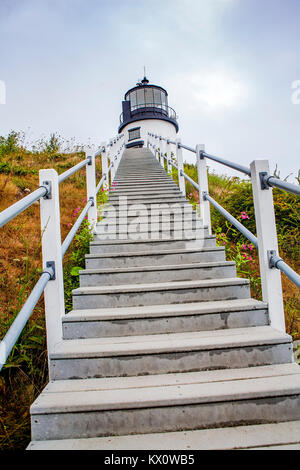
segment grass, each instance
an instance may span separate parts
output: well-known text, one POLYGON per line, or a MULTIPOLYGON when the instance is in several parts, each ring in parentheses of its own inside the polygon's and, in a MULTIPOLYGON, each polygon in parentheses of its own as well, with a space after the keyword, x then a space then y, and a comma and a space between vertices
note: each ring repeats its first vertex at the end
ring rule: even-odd
MULTIPOLYGON (((30 440, 30 405, 48 382, 48 371, 43 298, 41 298, 19 339, 0 375, 0 449, 24 450, 30 440)), ((0 264, 0 339, 2 339, 37 281, 42 268, 41 251, 41 236, 39 206, 37 202, 1 229, 0 264)), ((21 199, 39 186, 38 171, 43 168, 54 168, 59 174, 81 161, 84 157, 82 149, 67 141, 66 153, 61 150, 61 140, 55 135, 50 137, 49 141, 41 141, 36 144, 34 150, 29 150, 22 145, 22 135, 12 132, 5 138, 0 136, 0 212, 21 199)), ((84 168, 60 185, 61 205, 61 231, 63 240, 86 202, 85 171, 84 168)), ((88 225, 85 221, 66 254, 64 260, 65 299, 67 311, 71 310, 71 291, 78 286, 78 277, 71 274, 74 264, 83 267, 83 258, 88 246, 90 234, 88 225)), ((101 175, 99 158, 96 166, 98 182, 101 175)))

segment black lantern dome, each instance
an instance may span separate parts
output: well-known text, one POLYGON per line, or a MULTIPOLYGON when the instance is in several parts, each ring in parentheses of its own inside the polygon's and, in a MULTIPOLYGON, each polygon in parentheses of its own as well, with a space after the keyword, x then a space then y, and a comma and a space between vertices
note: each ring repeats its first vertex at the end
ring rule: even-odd
POLYGON ((120 117, 120 125, 118 130, 119 134, 127 124, 137 121, 148 119, 158 119, 167 121, 172 123, 175 127, 177 133, 179 128, 178 126, 176 112, 168 105, 168 94, 165 89, 157 85, 149 84, 149 80, 145 77, 137 85, 126 92, 122 104, 122 113, 120 117))

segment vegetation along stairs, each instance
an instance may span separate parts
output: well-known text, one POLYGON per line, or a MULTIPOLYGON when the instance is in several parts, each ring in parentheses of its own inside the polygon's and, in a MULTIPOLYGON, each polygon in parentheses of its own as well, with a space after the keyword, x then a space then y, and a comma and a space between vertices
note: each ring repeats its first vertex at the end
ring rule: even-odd
POLYGON ((64 339, 50 356, 50 382, 31 406, 32 441, 27 449, 222 449, 247 448, 300 448, 300 368, 293 360, 291 336, 270 327, 267 304, 250 298, 249 280, 236 277, 235 263, 226 260, 224 247, 216 247, 216 240, 151 152, 143 148, 125 150, 114 179, 114 188, 98 222, 86 261, 86 269, 80 272, 80 287, 73 291, 73 310, 63 318, 64 339))

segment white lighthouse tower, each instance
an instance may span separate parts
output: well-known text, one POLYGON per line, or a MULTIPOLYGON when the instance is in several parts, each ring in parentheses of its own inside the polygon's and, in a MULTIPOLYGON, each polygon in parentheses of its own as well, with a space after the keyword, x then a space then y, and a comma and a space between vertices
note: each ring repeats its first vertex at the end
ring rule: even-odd
POLYGON ((160 86, 149 84, 149 80, 145 77, 134 87, 128 90, 125 94, 122 104, 122 113, 120 117, 119 133, 123 132, 125 135, 126 148, 137 147, 142 147, 147 145, 147 138, 148 132, 168 137, 170 140, 174 140, 179 129, 178 125, 176 112, 168 104, 168 94, 166 90, 160 86))

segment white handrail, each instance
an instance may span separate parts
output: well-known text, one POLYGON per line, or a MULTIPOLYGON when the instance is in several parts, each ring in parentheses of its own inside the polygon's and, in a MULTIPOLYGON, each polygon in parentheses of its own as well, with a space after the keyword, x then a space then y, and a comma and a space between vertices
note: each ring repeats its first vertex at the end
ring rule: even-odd
POLYGON ((268 302, 271 325, 275 328, 285 332, 283 304, 280 270, 300 288, 300 276, 277 255, 278 248, 272 191, 265 191, 273 186, 286 191, 299 195, 300 187, 282 181, 270 175, 268 161, 258 160, 252 162, 249 168, 233 162, 206 153, 203 145, 197 145, 195 149, 182 144, 178 139, 174 141, 167 138, 148 132, 148 147, 152 147, 155 154, 157 150, 155 141, 166 141, 168 145, 172 144, 176 146, 177 166, 172 162, 170 148, 165 157, 170 165, 178 169, 179 186, 182 192, 186 192, 182 185, 182 177, 190 182, 199 192, 200 209, 204 224, 210 228, 210 211, 209 204, 211 204, 218 210, 245 236, 258 248, 263 300, 268 302), (250 176, 252 184, 257 234, 257 238, 221 206, 209 196, 207 174, 206 158, 213 160, 250 176), (183 148, 196 154, 196 158, 198 174, 198 184, 184 173, 179 148, 183 148))
MULTIPOLYGON (((107 158, 107 149, 109 145, 104 145, 92 156, 87 156, 86 159, 59 175, 55 170, 40 170, 40 187, 32 193, 0 213, 0 228, 33 204, 36 200, 40 200, 43 262, 43 271, 39 280, 34 287, 31 293, 0 344, 0 370, 1 370, 18 339, 25 325, 43 292, 45 299, 45 309, 47 333, 48 357, 51 353, 56 343, 62 339, 62 328, 61 317, 65 314, 64 303, 63 268, 62 263, 63 257, 85 217, 89 216, 89 221, 95 223, 97 218, 97 204, 96 195, 106 180, 109 186, 109 171, 105 165, 107 158), (86 168, 87 203, 74 225, 63 242, 61 244, 60 221, 59 184, 84 167, 86 168), (97 186, 96 185, 95 156, 102 155, 102 169, 106 170, 97 186)), ((120 161, 124 144, 124 133, 113 138, 115 155, 111 167, 115 164, 116 169, 120 161)))

